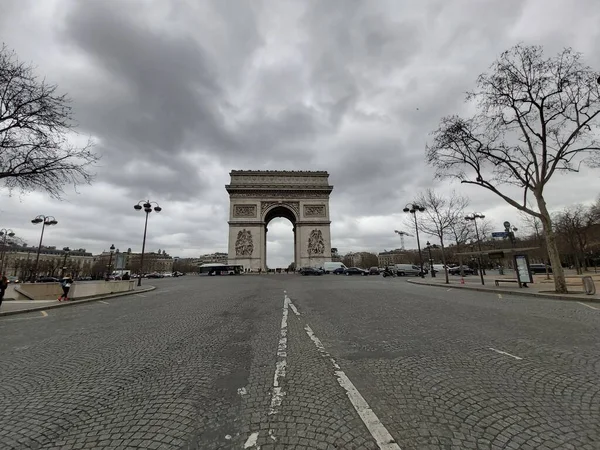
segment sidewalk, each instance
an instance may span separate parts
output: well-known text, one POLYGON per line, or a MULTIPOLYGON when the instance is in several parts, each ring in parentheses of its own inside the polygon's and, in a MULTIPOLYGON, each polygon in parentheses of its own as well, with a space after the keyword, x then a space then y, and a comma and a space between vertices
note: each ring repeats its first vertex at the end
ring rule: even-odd
POLYGON ((0 308, 0 317, 5 316, 45 310, 55 308, 72 306, 107 299, 129 295, 138 294, 155 290, 156 286, 146 286, 141 288, 130 291, 86 298, 78 300, 72 300, 60 302, 57 300, 4 300, 0 308))
MULTIPOLYGON (((494 280, 499 279, 514 280, 515 278, 510 276, 484 275, 485 286, 481 284, 480 277, 471 275, 464 278, 464 284, 461 284, 461 276, 449 276, 450 285, 445 283, 445 275, 442 273, 433 278, 426 276, 423 279, 419 278, 411 278, 407 280, 409 283, 447 288, 472 290, 486 292, 495 292, 501 294, 507 294, 564 300, 571 300, 583 302, 596 302, 600 303, 600 295, 598 291, 595 295, 585 295, 581 281, 581 277, 567 277, 567 281, 569 294, 558 294, 554 293, 554 284, 552 279, 546 281, 545 276, 534 276, 534 283, 528 284, 529 288, 519 288, 517 283, 500 283, 500 286, 496 286, 494 280)), ((594 281, 596 285, 596 289, 600 292, 600 283, 594 276, 594 281)))

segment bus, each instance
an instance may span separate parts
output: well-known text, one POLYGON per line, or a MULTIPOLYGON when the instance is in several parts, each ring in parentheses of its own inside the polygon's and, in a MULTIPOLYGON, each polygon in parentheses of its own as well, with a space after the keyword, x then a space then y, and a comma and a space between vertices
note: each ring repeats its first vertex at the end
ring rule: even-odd
POLYGON ((243 265, 233 265, 217 263, 210 263, 208 264, 204 264, 199 267, 199 274, 205 274, 210 276, 219 275, 240 275, 243 271, 243 265))

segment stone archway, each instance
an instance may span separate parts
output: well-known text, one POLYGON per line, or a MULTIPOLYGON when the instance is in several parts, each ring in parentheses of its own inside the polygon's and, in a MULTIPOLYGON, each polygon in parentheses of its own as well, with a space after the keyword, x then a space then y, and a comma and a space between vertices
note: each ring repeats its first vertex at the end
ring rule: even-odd
POLYGON ((229 244, 228 258, 229 264, 242 264, 244 268, 255 271, 259 269, 266 270, 266 259, 267 225, 274 217, 285 217, 292 223, 294 232, 294 261, 297 268, 306 266, 321 267, 325 261, 331 261, 331 249, 329 207, 329 196, 333 188, 328 181, 329 174, 324 171, 237 171, 230 172, 231 182, 226 187, 230 197, 229 244))

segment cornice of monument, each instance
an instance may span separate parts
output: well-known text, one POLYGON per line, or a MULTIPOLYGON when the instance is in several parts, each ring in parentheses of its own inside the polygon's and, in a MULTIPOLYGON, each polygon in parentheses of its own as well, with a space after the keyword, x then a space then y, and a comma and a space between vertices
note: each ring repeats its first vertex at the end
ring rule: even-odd
POLYGON ((329 176, 328 171, 306 171, 298 170, 300 171, 288 170, 232 170, 229 175, 234 175, 249 176, 256 175, 279 176, 304 176, 308 177, 313 176, 329 176))

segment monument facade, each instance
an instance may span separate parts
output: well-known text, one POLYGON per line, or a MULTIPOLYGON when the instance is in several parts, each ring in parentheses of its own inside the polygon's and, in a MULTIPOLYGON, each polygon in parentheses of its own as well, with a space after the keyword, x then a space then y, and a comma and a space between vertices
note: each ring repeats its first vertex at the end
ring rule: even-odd
POLYGON ((235 170, 230 172, 231 181, 226 187, 230 200, 229 236, 228 259, 229 264, 241 264, 245 269, 266 270, 266 250, 268 225, 271 220, 278 217, 286 218, 292 223, 294 235, 294 260, 296 267, 321 267, 324 262, 331 261, 331 245, 329 211, 329 196, 333 189, 328 180, 329 174, 325 171, 253 171, 235 170))

